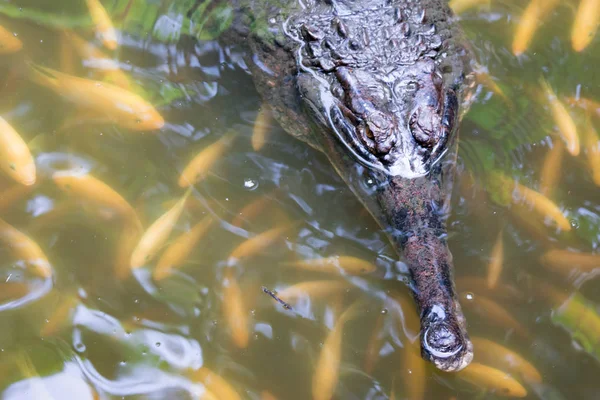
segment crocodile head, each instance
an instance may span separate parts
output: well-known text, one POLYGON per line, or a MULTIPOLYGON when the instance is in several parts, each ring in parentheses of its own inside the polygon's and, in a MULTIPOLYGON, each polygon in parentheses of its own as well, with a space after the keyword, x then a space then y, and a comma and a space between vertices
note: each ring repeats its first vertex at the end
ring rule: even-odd
MULTIPOLYGON (((445 371, 460 370, 469 364, 473 356, 472 346, 465 328, 466 323, 456 296, 452 278, 452 257, 446 242, 446 227, 457 143, 457 129, 464 101, 468 63, 467 51, 459 46, 440 48, 440 40, 430 37, 423 48, 420 39, 408 38, 406 46, 391 46, 386 42, 383 49, 372 43, 366 59, 365 51, 348 54, 344 45, 352 42, 347 25, 342 29, 346 37, 335 43, 305 26, 298 30, 305 40, 299 54, 305 56, 299 63, 302 67, 296 81, 304 105, 315 124, 313 131, 319 144, 341 176, 384 229, 404 258, 412 279, 414 297, 419 308, 421 323, 421 347, 423 357, 445 371), (413 55, 407 59, 406 53, 413 55)), ((399 36, 405 29, 396 25, 399 36)))

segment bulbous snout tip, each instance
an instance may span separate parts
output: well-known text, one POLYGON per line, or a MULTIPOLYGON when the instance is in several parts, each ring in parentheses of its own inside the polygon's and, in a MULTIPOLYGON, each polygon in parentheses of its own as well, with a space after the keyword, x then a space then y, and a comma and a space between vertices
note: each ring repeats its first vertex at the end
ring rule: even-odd
POLYGON ((469 365, 473 358, 473 346, 466 333, 461 330, 459 326, 445 321, 439 321, 429 324, 422 332, 421 341, 422 357, 435 365, 438 369, 448 372, 454 372, 459 371, 469 365))

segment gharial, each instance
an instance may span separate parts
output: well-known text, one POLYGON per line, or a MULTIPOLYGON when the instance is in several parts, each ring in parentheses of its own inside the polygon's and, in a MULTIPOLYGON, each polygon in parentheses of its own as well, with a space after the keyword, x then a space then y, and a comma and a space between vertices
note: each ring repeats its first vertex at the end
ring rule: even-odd
POLYGON ((288 133, 324 152, 339 174, 379 223, 408 264, 415 300, 420 311, 422 356, 444 371, 457 371, 467 366, 473 358, 473 348, 466 330, 466 322, 456 295, 452 278, 453 262, 446 240, 446 224, 457 149, 457 131, 461 116, 467 108, 472 88, 472 54, 452 12, 445 0, 227 0, 234 12, 231 27, 223 39, 246 46, 248 65, 259 93, 271 107, 277 120, 288 133))

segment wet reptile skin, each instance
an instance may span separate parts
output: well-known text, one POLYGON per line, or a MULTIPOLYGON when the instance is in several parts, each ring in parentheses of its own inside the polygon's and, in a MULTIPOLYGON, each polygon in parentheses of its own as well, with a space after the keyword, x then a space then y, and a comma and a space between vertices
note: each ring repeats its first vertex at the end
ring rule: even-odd
POLYGON ((457 126, 464 111, 471 86, 471 55, 454 17, 444 0, 234 0, 235 19, 229 39, 247 46, 249 65, 258 91, 271 106, 280 124, 292 135, 324 152, 340 175, 381 225, 409 267, 415 299, 420 311, 422 356, 444 371, 455 371, 464 368, 472 361, 473 351, 465 327, 466 323, 456 296, 452 276, 452 257, 446 243, 446 227, 457 146, 457 126))

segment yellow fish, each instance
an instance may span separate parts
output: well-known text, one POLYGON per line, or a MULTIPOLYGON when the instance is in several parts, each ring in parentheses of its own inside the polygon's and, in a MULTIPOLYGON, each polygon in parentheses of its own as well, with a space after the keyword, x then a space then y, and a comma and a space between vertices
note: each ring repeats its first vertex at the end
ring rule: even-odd
POLYGON ((461 371, 455 373, 457 377, 466 381, 476 386, 493 392, 493 394, 501 396, 522 398, 527 396, 527 391, 522 385, 508 374, 502 371, 496 369, 473 361, 471 364, 461 371))
POLYGON ((551 219, 554 220, 558 227, 564 231, 571 231, 571 226, 569 222, 557 205, 545 196, 503 175, 497 173, 493 175, 508 191, 518 196, 512 196, 512 202, 517 206, 524 203, 532 207, 535 212, 551 219))
POLYGON ((8 54, 17 52, 17 51, 21 50, 22 46, 22 42, 11 32, 10 32, 4 27, 0 26, 0 55, 8 54))
POLYGON ((346 322, 355 317, 359 306, 364 303, 358 300, 342 314, 327 337, 322 346, 322 349, 318 359, 312 381, 312 388, 313 400, 332 400, 339 378, 339 368, 341 360, 341 356, 343 335, 343 328, 346 322))
POLYGON ((246 307, 244 300, 244 296, 235 276, 233 270, 229 269, 225 274, 222 291, 222 303, 225 320, 230 329, 233 342, 238 348, 243 349, 247 347, 249 343, 250 332, 249 325, 249 314, 250 310, 246 307))
POLYGON ((160 217, 145 231, 131 256, 130 263, 131 268, 138 268, 143 266, 153 259, 160 248, 166 241, 184 209, 186 201, 192 190, 187 190, 184 196, 170 209, 160 217))
POLYGON ((600 0, 581 0, 577 11, 571 34, 572 47, 575 51, 579 52, 585 49, 590 44, 594 37, 600 23, 600 0))
POLYGON ((521 377, 526 381, 530 383, 542 383, 542 377, 538 370, 530 363, 517 353, 499 344, 485 338, 473 337, 472 340, 476 361, 490 366, 499 368, 503 370, 509 371, 514 374, 521 377))
POLYGON ((556 94, 547 82, 542 77, 541 81, 541 85, 551 109, 554 120, 561 136, 565 142, 568 150, 571 155, 575 156, 579 155, 580 149, 580 143, 575 122, 562 102, 558 99, 556 94))
POLYGON ((8 188, 0 190, 0 213, 5 211, 26 197, 33 189, 33 185, 27 186, 19 184, 15 184, 8 188))
POLYGON ((241 227, 245 221, 251 220, 255 217, 259 215, 274 201, 274 197, 275 193, 271 193, 271 195, 262 196, 251 202, 242 208, 238 213, 231 223, 233 226, 241 227))
POLYGON ((368 274, 376 270, 376 266, 372 263, 356 257, 348 256, 333 256, 331 257, 310 259, 297 261, 287 262, 283 263, 280 265, 291 266, 306 270, 338 274, 340 273, 352 275, 357 275, 368 274))
POLYGON ((550 196, 552 193, 560 176, 562 169, 562 164, 565 147, 561 140, 555 140, 552 144, 552 149, 549 150, 542 166, 540 177, 540 193, 546 196, 550 196))
POLYGON ((530 335, 527 329, 520 323, 503 307, 494 301, 481 295, 469 296, 463 293, 461 296, 462 302, 466 308, 470 309, 481 317, 485 319, 492 325, 513 330, 523 338, 529 338, 530 335))
POLYGON ((30 76, 33 81, 54 91, 82 108, 88 109, 105 117, 117 125, 136 131, 155 130, 164 127, 164 119, 152 105, 136 94, 111 84, 65 74, 52 69, 30 64, 30 76))
POLYGON ((44 338, 56 335, 72 315, 80 302, 78 298, 70 294, 63 297, 59 303, 54 308, 52 315, 48 318, 40 333, 40 337, 44 338))
POLYGON ((512 50, 514 55, 518 56, 524 53, 529 47, 536 30, 540 24, 542 19, 554 9, 558 4, 558 0, 532 0, 524 11, 521 17, 518 25, 516 31, 512 46, 512 50))
POLYGON ((220 400, 241 400, 242 398, 232 386, 224 379, 206 367, 202 367, 197 370, 188 372, 188 376, 192 381, 202 383, 206 389, 215 395, 220 400))
POLYGON ((107 209, 116 211, 119 215, 132 223, 141 231, 142 227, 136 212, 126 199, 108 185, 97 178, 89 174, 76 174, 69 172, 55 172, 52 178, 54 182, 61 190, 82 200, 107 209))
POLYGON ((40 247, 30 238, 26 235, 4 221, 0 219, 0 240, 15 258, 26 263, 34 267, 37 274, 43 278, 51 278, 53 274, 52 268, 46 256, 40 247))
POLYGON ((224 153, 233 141, 237 134, 234 132, 229 132, 213 143, 202 150, 187 164, 180 176, 178 183, 180 187, 185 188, 194 184, 205 178, 211 168, 224 153))
POLYGON ((543 265, 555 271, 565 274, 574 270, 583 273, 588 273, 600 269, 600 254, 578 252, 560 249, 554 249, 546 252, 541 256, 540 260, 543 265))
POLYGON ((96 69, 101 71, 108 81, 126 90, 130 90, 132 85, 130 79, 115 60, 109 57, 92 43, 86 41, 78 35, 71 31, 65 30, 63 35, 72 45, 84 62, 84 66, 96 69))
POLYGON ((503 229, 501 229, 498 235, 490 256, 490 261, 488 267, 487 284, 488 288, 492 289, 496 287, 503 267, 504 252, 503 237, 503 229))
POLYGON ((320 299, 332 295, 349 288, 349 284, 345 281, 327 280, 321 280, 319 281, 315 281, 301 282, 286 288, 277 292, 277 296, 284 301, 290 302, 302 296, 309 296, 311 300, 320 299))
POLYGON ((173 269, 179 267, 188 257, 196 245, 209 230, 213 223, 213 217, 207 216, 199 222, 187 232, 178 237, 165 251, 157 263, 157 265, 153 272, 153 278, 156 280, 161 280, 171 275, 173 269))
POLYGON ((575 105, 591 113, 596 113, 600 118, 600 102, 588 98, 578 97, 567 97, 566 100, 570 105, 575 105))
POLYGON ((111 50, 115 50, 118 44, 116 31, 106 10, 99 0, 86 0, 87 5, 99 39, 100 39, 105 47, 111 50))
POLYGON ((32 155, 26 143, 10 124, 0 116, 0 170, 13 179, 21 184, 28 186, 35 184, 36 180, 36 166, 32 155))
POLYGON ((254 151, 259 151, 263 148, 266 143, 267 139, 267 135, 269 131, 272 126, 273 118, 271 110, 267 104, 263 104, 258 114, 254 123, 252 136, 251 139, 251 143, 254 151))
POLYGON ((264 250, 280 239, 283 234, 294 226, 299 223, 288 224, 269 229, 246 240, 236 247, 231 253, 229 257, 230 262, 247 258, 252 257, 264 250))

